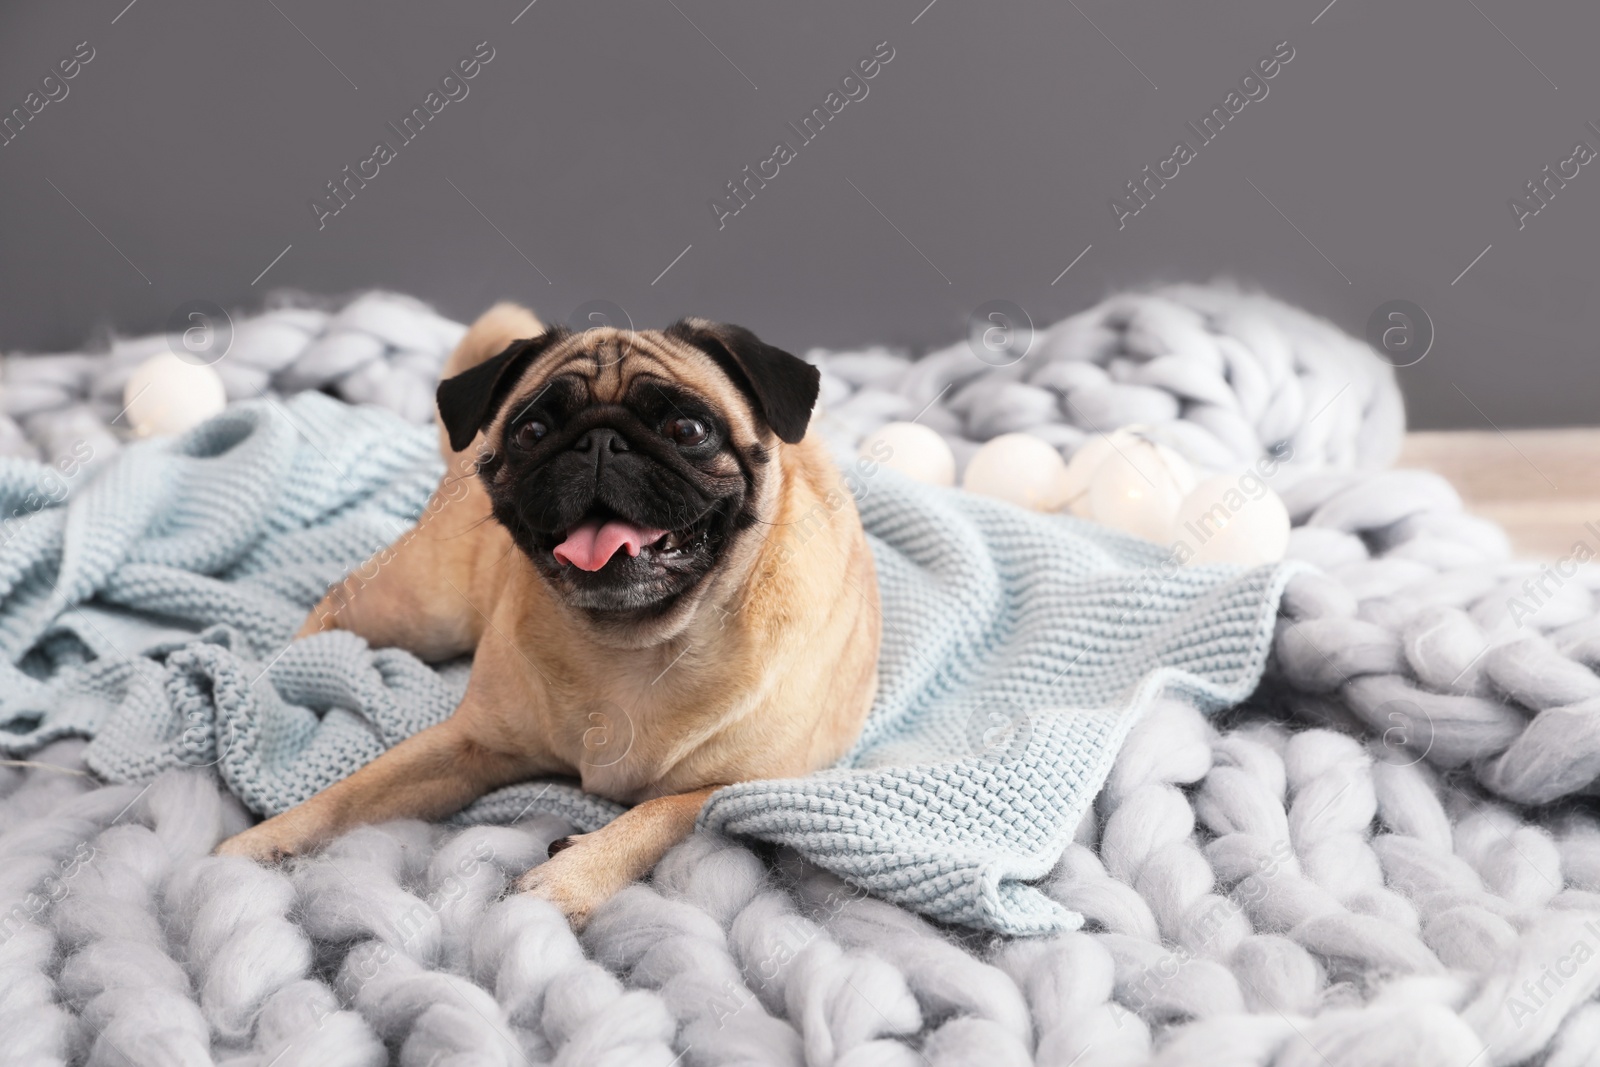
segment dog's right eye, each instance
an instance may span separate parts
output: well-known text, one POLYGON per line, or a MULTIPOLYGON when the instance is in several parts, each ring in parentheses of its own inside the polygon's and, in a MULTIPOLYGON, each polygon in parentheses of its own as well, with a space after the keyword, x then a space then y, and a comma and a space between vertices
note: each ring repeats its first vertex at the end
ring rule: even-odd
POLYGON ((513 439, 515 444, 523 448, 531 448, 543 438, 548 431, 547 425, 540 421, 533 418, 518 425, 514 432, 513 439))

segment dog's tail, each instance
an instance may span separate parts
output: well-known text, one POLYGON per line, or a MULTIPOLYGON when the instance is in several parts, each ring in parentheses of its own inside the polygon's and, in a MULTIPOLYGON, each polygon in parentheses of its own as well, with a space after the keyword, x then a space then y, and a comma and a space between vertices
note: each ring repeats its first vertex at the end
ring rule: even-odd
MULTIPOLYGON (((474 322, 445 363, 440 374, 441 381, 464 372, 505 350, 513 341, 537 336, 545 331, 544 324, 528 309, 512 302, 500 302, 485 312, 474 322)), ((435 421, 438 428, 441 454, 449 461, 455 454, 449 443, 448 435, 436 410, 435 421)))

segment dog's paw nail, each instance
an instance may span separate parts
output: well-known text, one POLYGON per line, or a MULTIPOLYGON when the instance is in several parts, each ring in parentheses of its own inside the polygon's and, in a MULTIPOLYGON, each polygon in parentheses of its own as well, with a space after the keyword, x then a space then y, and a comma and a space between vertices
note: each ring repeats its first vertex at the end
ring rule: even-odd
POLYGON ((547 856, 552 857, 574 844, 574 837, 569 836, 556 839, 549 844, 547 851, 547 856))

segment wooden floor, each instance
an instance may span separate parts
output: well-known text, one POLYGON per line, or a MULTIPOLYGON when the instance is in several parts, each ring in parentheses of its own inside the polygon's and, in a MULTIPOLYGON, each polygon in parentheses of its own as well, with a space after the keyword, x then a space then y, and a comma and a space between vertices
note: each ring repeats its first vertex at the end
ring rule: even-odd
POLYGON ((1546 430, 1414 432, 1408 435, 1397 466, 1429 468, 1450 480, 1474 513, 1496 521, 1506 529, 1520 555, 1553 559, 1568 555, 1579 540, 1587 541, 1591 550, 1600 552, 1600 428, 1546 430))

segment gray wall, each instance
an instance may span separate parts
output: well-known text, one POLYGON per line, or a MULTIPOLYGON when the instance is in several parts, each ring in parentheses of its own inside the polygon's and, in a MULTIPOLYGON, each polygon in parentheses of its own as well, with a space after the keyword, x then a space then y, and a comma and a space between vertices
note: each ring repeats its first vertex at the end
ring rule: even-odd
POLYGON ((249 309, 280 286, 334 294, 380 285, 416 294, 465 319, 499 296, 520 297, 557 320, 592 299, 609 299, 649 326, 690 312, 741 322, 790 349, 887 341, 923 348, 955 339, 978 304, 1007 298, 1044 325, 1121 287, 1224 276, 1263 286, 1361 333, 1377 307, 1400 298, 1424 308, 1437 335, 1426 358, 1400 374, 1417 427, 1594 423, 1600 160, 1581 169, 1520 229, 1508 200, 1582 141, 1600 150, 1600 6, 1475 0, 1261 2, 968 0, 776 3, 727 0, 398 2, 283 0, 95 0, 91 4, 9 0, 0 11, 0 111, 17 107, 81 40, 95 56, 0 152, 0 349, 77 348, 102 328, 149 332, 190 299, 249 309), (1146 164, 1157 165, 1198 120, 1283 40, 1295 57, 1120 230, 1109 202, 1146 164), (788 131, 884 40, 895 56, 809 145, 788 131), (494 57, 409 145, 390 129, 482 41, 494 57), (707 202, 784 138, 799 151, 749 204, 720 228, 707 202), (346 207, 320 224, 307 203, 383 139, 399 150, 346 207))

